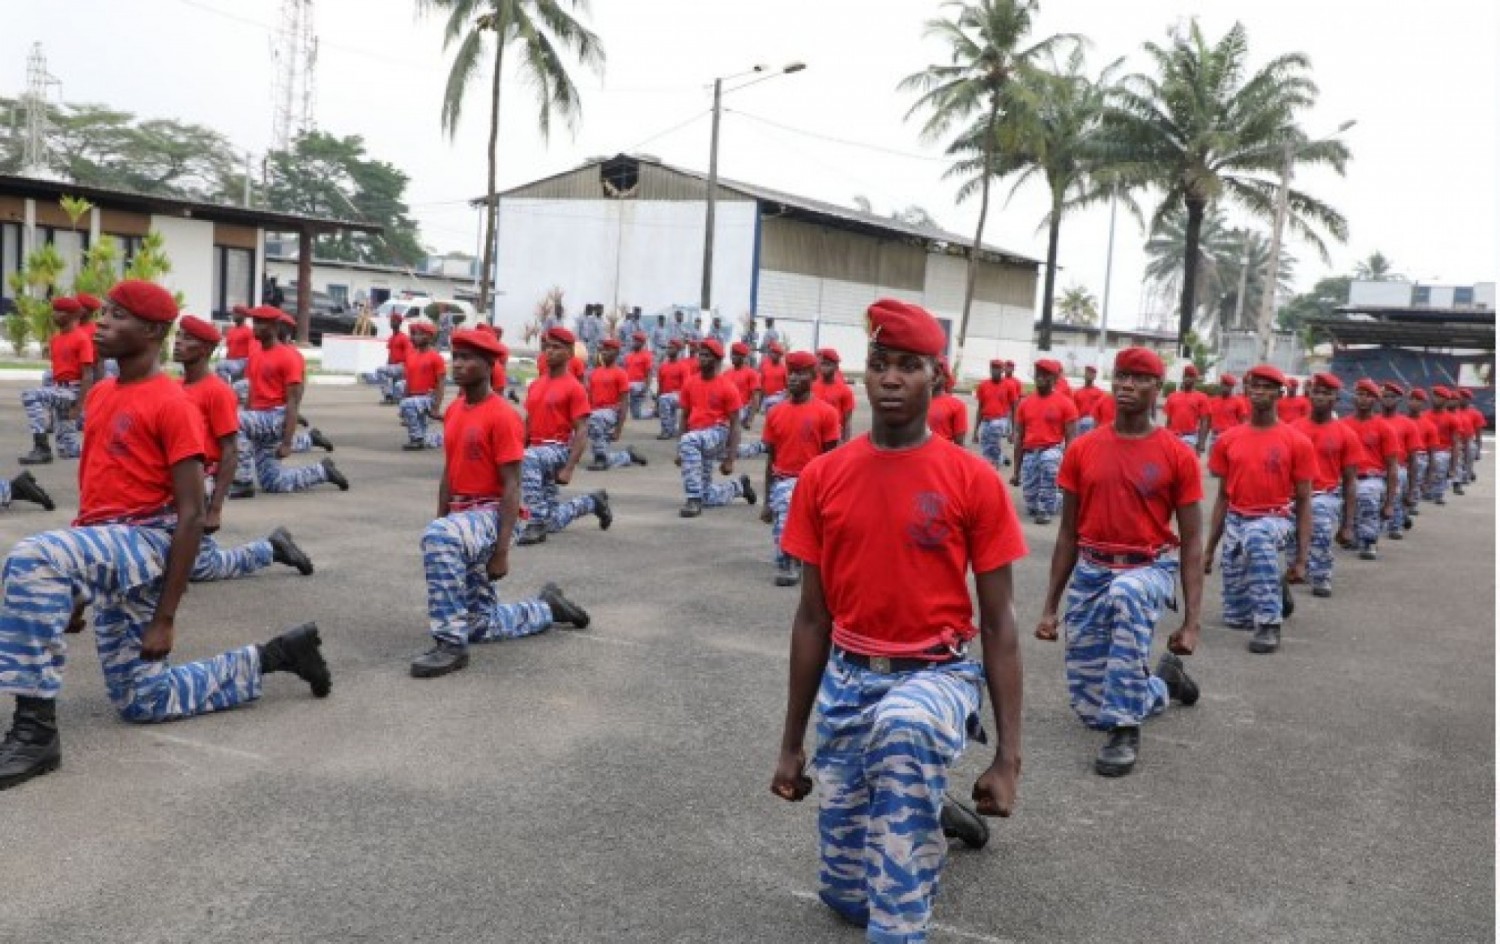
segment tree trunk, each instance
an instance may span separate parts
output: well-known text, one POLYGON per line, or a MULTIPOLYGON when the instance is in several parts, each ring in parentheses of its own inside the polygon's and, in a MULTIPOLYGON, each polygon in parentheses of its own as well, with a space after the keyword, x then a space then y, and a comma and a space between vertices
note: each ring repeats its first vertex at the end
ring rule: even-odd
POLYGON ((492 277, 495 261, 495 246, 498 217, 497 178, 497 146, 500 115, 501 83, 505 35, 498 24, 494 32, 497 46, 492 86, 491 120, 487 153, 488 169, 486 200, 486 221, 478 303, 478 315, 487 322, 492 321, 490 302, 492 287, 492 277))
POLYGON ((1192 357, 1187 341, 1187 336, 1191 332, 1195 308, 1201 228, 1206 211, 1206 200, 1190 197, 1185 198, 1187 221, 1185 230, 1184 269, 1178 328, 1178 344, 1183 357, 1192 357))
POLYGON ((981 207, 974 240, 970 250, 964 300, 957 336, 952 372, 955 378, 960 378, 977 275, 983 233, 986 224, 994 153, 994 142, 1000 102, 998 95, 993 95, 986 125, 984 155, 981 184, 981 207))
POLYGON ((1041 325, 1038 335, 1038 350, 1043 351, 1050 351, 1051 347, 1053 319, 1053 297, 1055 289, 1056 264, 1060 235, 1060 226, 1062 211, 1062 200, 1055 195, 1049 225, 1048 251, 1044 281, 1044 291, 1042 305, 1041 325))

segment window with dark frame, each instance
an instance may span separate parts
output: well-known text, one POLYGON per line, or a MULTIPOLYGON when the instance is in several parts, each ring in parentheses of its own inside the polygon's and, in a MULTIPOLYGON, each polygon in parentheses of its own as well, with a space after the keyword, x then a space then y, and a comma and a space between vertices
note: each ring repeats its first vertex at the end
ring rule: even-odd
POLYGON ((212 292, 213 306, 213 316, 224 319, 235 305, 248 305, 252 304, 255 279, 254 250, 216 245, 212 292))

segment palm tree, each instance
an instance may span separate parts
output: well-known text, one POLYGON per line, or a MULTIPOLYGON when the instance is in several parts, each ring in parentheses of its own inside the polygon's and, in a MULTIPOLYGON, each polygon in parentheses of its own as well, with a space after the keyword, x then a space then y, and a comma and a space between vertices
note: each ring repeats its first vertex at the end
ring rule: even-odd
POLYGON ((1057 68, 1054 56, 1052 71, 1030 71, 1014 85, 1009 114, 999 125, 993 163, 986 163, 981 142, 984 128, 976 126, 952 145, 950 152, 970 155, 955 164, 946 176, 967 175, 971 178, 960 191, 960 199, 980 185, 981 169, 988 165, 996 178, 1018 173, 1006 203, 1024 183, 1040 175, 1049 190, 1049 211, 1040 223, 1049 233, 1038 349, 1050 351, 1054 293, 1061 223, 1066 212, 1108 199, 1112 191, 1121 195, 1130 211, 1139 218, 1141 212, 1127 192, 1121 193, 1111 168, 1102 162, 1102 115, 1120 60, 1108 65, 1094 81, 1083 72, 1083 51, 1075 46, 1064 69, 1057 68))
POLYGON ((1406 276, 1394 271, 1392 262, 1379 251, 1375 251, 1365 259, 1357 263, 1355 269, 1355 278, 1364 281, 1371 281, 1404 280, 1406 276))
POLYGON ((564 62, 563 53, 569 50, 580 63, 600 73, 606 56, 600 39, 564 8, 587 13, 588 0, 417 0, 419 10, 431 9, 446 13, 444 49, 459 41, 445 89, 441 115, 443 128, 450 138, 457 132, 466 90, 493 45, 493 70, 491 75, 486 202, 486 224, 478 303, 479 311, 488 312, 494 261, 495 235, 498 212, 497 183, 497 147, 500 117, 501 79, 507 48, 513 48, 519 56, 519 68, 525 82, 533 88, 538 104, 537 126, 544 140, 549 137, 554 116, 562 119, 572 131, 581 116, 581 100, 564 62))
MULTIPOLYGON (((1199 240, 1207 208, 1221 200, 1236 204, 1257 218, 1273 218, 1283 163, 1326 164, 1342 175, 1350 151, 1337 139, 1309 140, 1296 124, 1297 115, 1315 102, 1318 89, 1309 77, 1310 61, 1304 53, 1281 54, 1246 78, 1248 49, 1245 28, 1237 23, 1217 44, 1209 45, 1195 20, 1187 34, 1175 36, 1167 48, 1148 42, 1144 50, 1155 65, 1156 75, 1137 74, 1125 78, 1105 116, 1112 158, 1134 184, 1152 187, 1163 194, 1153 225, 1179 206, 1187 212, 1178 329, 1179 341, 1187 337, 1197 306, 1199 240)), ((1315 226, 1342 241, 1347 237, 1347 221, 1336 209, 1293 187, 1288 194, 1288 225, 1314 245, 1326 261, 1328 254, 1315 226)))
MULTIPOLYGON (((1196 319, 1193 328, 1202 339, 1218 335, 1225 330, 1248 330, 1253 326, 1245 320, 1259 309, 1270 245, 1266 236, 1249 230, 1230 228, 1222 212, 1211 205, 1202 223, 1194 272, 1199 282, 1194 291, 1204 315, 1196 319), (1246 303, 1238 303, 1242 289, 1246 303)), ((1168 295, 1180 295, 1186 234, 1186 213, 1179 207, 1162 219, 1146 243, 1147 264, 1144 277, 1168 295)), ((1295 261, 1284 250, 1278 268, 1276 292, 1290 291, 1295 261)))
POLYGON ((1064 323, 1081 326, 1092 326, 1098 322, 1098 311, 1095 298, 1082 285, 1074 285, 1065 290, 1056 303, 1056 309, 1059 317, 1064 323))
MULTIPOLYGON (((993 167, 998 128, 1005 116, 1009 93, 1017 78, 1037 70, 1036 61, 1063 41, 1077 38, 1060 34, 1025 46, 1038 0, 951 0, 943 5, 951 15, 927 21, 925 35, 940 39, 948 46, 949 60, 947 64, 935 64, 900 81, 899 91, 920 93, 906 115, 929 113, 920 135, 926 141, 938 140, 955 127, 965 127, 977 117, 984 168, 993 167)), ((980 175, 980 210, 975 236, 970 252, 963 307, 957 335, 955 369, 961 365, 969 322, 984 228, 987 219, 991 173, 980 175)))

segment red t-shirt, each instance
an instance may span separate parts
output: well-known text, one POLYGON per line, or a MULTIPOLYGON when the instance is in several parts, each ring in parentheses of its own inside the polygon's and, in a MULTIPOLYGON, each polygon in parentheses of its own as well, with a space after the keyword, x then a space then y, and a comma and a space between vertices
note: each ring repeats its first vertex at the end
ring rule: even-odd
POLYGON ((398 330, 387 339, 388 358, 387 365, 405 364, 415 348, 406 334, 398 330))
POLYGON ((190 384, 183 382, 183 387, 188 399, 199 411, 203 420, 205 432, 203 454, 206 467, 216 466, 222 457, 219 439, 238 432, 238 399, 233 389, 217 375, 210 373, 198 382, 190 384))
POLYGON ((1479 436, 1487 427, 1488 423, 1482 412, 1476 407, 1470 406, 1465 408, 1464 412, 1468 414, 1470 419, 1470 433, 1471 437, 1479 436))
POLYGON ((1283 422, 1289 423, 1307 417, 1311 416, 1311 402, 1304 396, 1284 396, 1277 404, 1278 418, 1283 422))
POLYGON ((1077 421, 1078 415, 1077 409, 1071 397, 1058 392, 1054 391, 1044 396, 1035 392, 1021 400, 1016 412, 1016 423, 1024 427, 1023 450, 1043 449, 1063 443, 1066 436, 1066 424, 1077 421))
POLYGON ((949 394, 931 398, 928 414, 928 425, 932 433, 961 445, 968 428, 967 408, 960 398, 949 394))
POLYGON ((846 417, 850 417, 855 407, 855 400, 852 388, 842 381, 836 381, 832 383, 825 383, 819 376, 812 384, 812 395, 833 407, 840 417, 841 433, 846 417))
POLYGON ((617 366, 602 366, 594 369, 589 377, 588 390, 590 402, 594 409, 617 409, 623 397, 628 394, 630 381, 627 371, 617 366))
POLYGON ((1177 508, 1203 500, 1202 480, 1196 454, 1171 432, 1159 427, 1143 438, 1122 437, 1110 426, 1088 432, 1073 443, 1065 453, 1058 475, 1058 486, 1075 495, 1078 501, 1078 532, 1080 544, 1107 553, 1154 552, 1180 544, 1171 522, 1177 508))
POLYGON ((643 349, 626 354, 624 361, 624 368, 630 382, 635 383, 643 383, 649 380, 654 362, 654 355, 648 350, 643 349))
POLYGON ((1231 394, 1229 397, 1220 396, 1209 399, 1210 429, 1216 434, 1221 434, 1231 428, 1248 421, 1251 411, 1248 400, 1241 396, 1231 394))
POLYGON ((1430 452, 1438 449, 1440 444, 1440 437, 1438 429, 1429 412, 1424 412, 1414 419, 1421 433, 1425 449, 1430 452))
POLYGON ((80 497, 75 526, 147 516, 175 505, 172 467, 182 461, 203 456, 203 425, 200 417, 179 383, 163 373, 147 380, 123 386, 110 377, 93 386, 86 400, 84 440, 79 471, 80 497))
POLYGON ((753 393, 760 388, 760 375, 753 367, 746 365, 738 368, 732 368, 725 373, 735 385, 740 394, 743 403, 751 402, 753 393))
POLYGON ((981 422, 1009 417, 1011 408, 1016 401, 1007 380, 996 381, 986 380, 975 387, 975 395, 978 405, 979 418, 981 422))
POLYGON ((284 343, 269 349, 262 348, 252 357, 247 372, 250 382, 250 409, 258 411, 284 406, 287 402, 287 387, 302 383, 304 378, 305 361, 299 352, 284 343))
POLYGON ((1209 466, 1211 472, 1223 479, 1231 510, 1246 516, 1287 515, 1299 481, 1312 482, 1318 472, 1312 441, 1288 425, 1279 423, 1269 428, 1245 424, 1231 428, 1215 441, 1210 453, 1209 466))
POLYGON ((1096 405, 1092 414, 1097 427, 1113 424, 1117 414, 1117 404, 1113 396, 1108 396, 1100 399, 1096 405))
POLYGON ((503 391, 508 385, 508 378, 506 374, 506 358, 498 358, 492 366, 491 377, 491 385, 493 390, 497 391, 503 391))
POLYGON ((1397 460, 1404 465, 1413 453, 1426 451, 1424 434, 1416 422, 1406 415, 1399 412, 1383 418, 1395 435, 1400 452, 1397 460))
POLYGON ((1099 401, 1112 395, 1096 386, 1086 386, 1078 389, 1072 393, 1073 398, 1080 417, 1087 416, 1092 416, 1093 410, 1099 401))
POLYGON ((1354 432, 1348 425, 1336 420, 1318 424, 1308 416, 1292 422, 1291 427, 1306 436, 1313 445, 1316 464, 1312 485, 1314 491, 1325 492, 1342 486, 1344 468, 1357 465, 1363 448, 1354 432))
POLYGON ((1178 390, 1167 397, 1163 407, 1169 431, 1181 435, 1197 433, 1201 419, 1210 415, 1210 405, 1208 397, 1200 390, 1184 391, 1178 390))
POLYGON ((1401 451, 1395 433, 1382 417, 1374 416, 1364 421, 1355 416, 1348 416, 1341 419, 1354 431, 1361 444, 1361 455, 1356 465, 1356 473, 1361 476, 1384 473, 1387 458, 1401 459, 1401 451))
POLYGON ((548 374, 539 375, 531 384, 527 391, 525 406, 528 419, 528 445, 547 443, 568 444, 571 439, 575 422, 591 412, 587 396, 581 383, 569 373, 555 379, 548 374))
POLYGON ((585 375, 587 371, 587 366, 584 359, 575 355, 569 362, 568 369, 573 376, 581 380, 585 375))
POLYGON ((1449 410, 1435 411, 1428 414, 1438 433, 1438 450, 1451 452, 1455 448, 1456 442, 1455 435, 1459 427, 1459 420, 1456 414, 1449 410))
POLYGON ((503 465, 521 461, 524 455, 522 422, 514 409, 499 396, 493 393, 478 404, 471 404, 462 396, 451 403, 444 412, 444 446, 450 495, 469 498, 498 500, 505 494, 499 468, 503 465))
POLYGON ((721 425, 727 425, 744 404, 738 388, 732 379, 722 374, 718 374, 708 381, 698 375, 690 376, 685 383, 679 398, 681 407, 687 414, 687 429, 692 430, 701 430, 721 425))
POLYGON ((447 366, 441 354, 437 350, 430 348, 425 351, 414 350, 408 355, 405 365, 406 396, 420 396, 432 394, 446 375, 447 366))
POLYGON ((1028 551, 1004 484, 987 463, 950 442, 933 436, 920 446, 900 451, 878 451, 865 435, 810 462, 800 475, 781 545, 784 552, 819 568, 826 601, 833 620, 832 642, 848 651, 875 656, 911 656, 975 636, 967 572, 988 573, 1023 557, 1028 551))
POLYGON ((76 326, 66 331, 54 335, 50 342, 50 356, 54 383, 77 383, 81 381, 83 367, 94 364, 95 358, 93 344, 88 334, 76 326))
POLYGON ((827 444, 836 444, 839 438, 839 418, 833 407, 813 396, 805 403, 799 404, 789 399, 767 414, 761 440, 773 448, 772 470, 778 475, 791 477, 799 475, 807 464, 823 452, 827 444))
POLYGON ((662 395, 670 393, 675 393, 681 390, 687 373, 687 362, 679 359, 663 363, 658 371, 658 394, 662 395))
POLYGON ((762 360, 760 366, 760 385, 764 395, 768 397, 781 393, 787 389, 787 379, 788 369, 784 362, 775 363, 768 357, 762 360))
POLYGON ((1059 375, 1056 380, 1054 387, 1054 392, 1063 394, 1071 397, 1072 393, 1072 389, 1066 377, 1059 375))
POLYGON ((235 360, 248 358, 254 339, 253 329, 248 324, 241 324, 229 329, 226 335, 226 358, 235 360))

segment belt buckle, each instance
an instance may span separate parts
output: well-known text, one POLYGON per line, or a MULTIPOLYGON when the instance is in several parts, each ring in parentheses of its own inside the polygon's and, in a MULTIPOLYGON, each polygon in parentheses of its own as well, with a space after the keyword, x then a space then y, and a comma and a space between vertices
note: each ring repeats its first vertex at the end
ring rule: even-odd
POLYGON ((880 656, 873 656, 869 658, 869 667, 871 671, 883 674, 889 674, 892 670, 891 658, 880 656))

